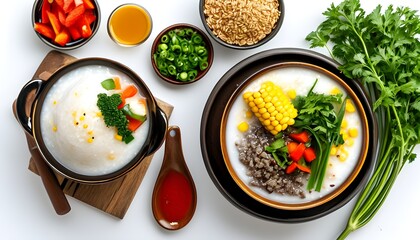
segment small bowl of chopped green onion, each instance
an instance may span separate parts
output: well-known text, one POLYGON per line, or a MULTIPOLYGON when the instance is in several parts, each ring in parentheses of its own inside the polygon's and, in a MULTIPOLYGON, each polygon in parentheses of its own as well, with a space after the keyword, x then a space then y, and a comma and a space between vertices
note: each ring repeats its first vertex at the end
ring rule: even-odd
POLYGON ((195 82, 203 77, 207 73, 211 66, 213 61, 213 47, 209 38, 204 32, 194 25, 183 23, 178 23, 170 26, 161 31, 155 39, 152 46, 151 57, 153 67, 158 76, 169 83, 181 85, 195 82))

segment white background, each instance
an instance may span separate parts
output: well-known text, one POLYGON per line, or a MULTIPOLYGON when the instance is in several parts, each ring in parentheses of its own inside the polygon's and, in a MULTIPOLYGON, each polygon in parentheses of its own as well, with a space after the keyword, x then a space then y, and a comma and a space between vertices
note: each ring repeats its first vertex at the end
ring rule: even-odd
MULTIPOLYGON (((109 39, 106 30, 107 19, 112 10, 119 5, 126 2, 122 0, 99 0, 102 13, 102 22, 98 33, 91 42, 79 49, 66 52, 78 58, 89 57, 105 57, 121 62, 136 71, 145 81, 155 96, 170 103, 175 107, 170 123, 181 127, 185 158, 195 181, 198 191, 198 203, 195 216, 183 230, 172 232, 161 229, 153 218, 151 208, 151 196, 154 183, 162 161, 163 149, 158 151, 124 219, 120 220, 74 199, 69 198, 72 209, 67 215, 61 216, 56 215, 39 178, 27 170, 29 156, 24 135, 12 114, 11 107, 13 101, 22 87, 32 76, 40 62, 51 49, 42 43, 32 30, 31 19, 32 0, 16 0, 2 2, 1 13, 1 53, 0 122, 1 150, 2 154, 0 169, 0 239, 210 239, 335 239, 344 227, 353 205, 354 201, 326 216, 314 221, 297 224, 285 224, 261 220, 241 211, 228 202, 216 188, 206 171, 201 154, 199 136, 202 111, 213 87, 225 72, 241 60, 263 50, 285 47, 309 48, 309 44, 304 39, 309 32, 315 29, 324 18, 322 14, 331 3, 331 0, 285 0, 285 17, 282 28, 274 39, 259 48, 241 51, 224 48, 213 41, 215 56, 213 65, 206 77, 197 83, 180 87, 167 84, 158 78, 153 71, 150 60, 150 48, 154 38, 163 28, 175 23, 184 22, 193 24, 204 30, 199 15, 198 0, 131 0, 148 8, 153 18, 153 30, 151 36, 143 45, 133 48, 121 48, 109 39)), ((365 227, 351 234, 348 239, 418 239, 418 217, 420 213, 420 185, 419 181, 420 162, 418 160, 403 169, 387 200, 375 218, 365 227)), ((386 7, 392 0, 380 1, 363 0, 362 5, 368 12, 380 3, 386 7)), ((420 1, 404 0, 394 4, 420 9, 420 1)))

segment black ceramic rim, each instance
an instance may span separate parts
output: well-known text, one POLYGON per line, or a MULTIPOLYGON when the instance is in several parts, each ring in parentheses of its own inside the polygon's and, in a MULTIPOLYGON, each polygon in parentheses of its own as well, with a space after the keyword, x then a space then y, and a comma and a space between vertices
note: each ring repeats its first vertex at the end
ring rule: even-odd
POLYGON ((356 81, 347 78, 336 68, 340 65, 321 54, 312 51, 301 49, 286 48, 284 49, 274 49, 258 53, 247 58, 238 63, 222 76, 212 91, 204 108, 201 123, 201 130, 200 135, 201 147, 204 163, 211 179, 223 196, 235 206, 245 212, 262 219, 271 221, 293 223, 309 221, 326 215, 338 209, 343 206, 353 198, 361 189, 365 184, 368 179, 373 168, 377 153, 377 124, 371 108, 371 105, 362 86, 356 81), (238 186, 230 175, 223 158, 220 144, 214 142, 220 140, 220 132, 213 129, 220 129, 223 111, 230 98, 232 93, 241 85, 249 79, 256 71, 281 62, 301 62, 313 64, 323 68, 335 74, 348 84, 356 94, 361 102, 366 114, 368 122, 370 139, 368 145, 368 151, 364 165, 352 183, 340 194, 329 202, 313 208, 302 210, 284 210, 270 207, 259 202, 248 195, 238 186))
MULTIPOLYGON (((37 145, 46 162, 55 170, 65 177, 79 182, 88 183, 102 183, 112 181, 128 172, 137 166, 149 153, 149 149, 153 147, 147 144, 148 143, 153 142, 157 135, 155 131, 159 131, 161 126, 157 126, 154 121, 160 113, 158 109, 157 104, 151 92, 139 76, 133 71, 124 65, 108 59, 100 58, 85 58, 76 61, 57 70, 45 83, 40 93, 33 106, 32 129, 37 145), (149 116, 148 121, 150 120, 148 134, 145 143, 136 155, 130 162, 120 169, 108 174, 92 176, 76 173, 68 169, 55 159, 45 145, 40 130, 41 129, 40 122, 35 120, 40 118, 43 102, 49 90, 62 76, 71 71, 80 67, 89 66, 93 66, 94 65, 99 65, 111 68, 126 74, 130 79, 136 83, 141 93, 147 100, 147 107, 149 116)), ((166 126, 164 126, 164 131, 166 131, 166 126)))
POLYGON ((285 11, 285 7, 284 2, 283 0, 279 0, 279 7, 280 15, 275 27, 274 28, 266 37, 255 44, 251 45, 247 45, 241 46, 227 43, 214 34, 207 24, 206 19, 206 17, 204 13, 204 4, 206 0, 200 0, 199 5, 199 12, 202 23, 204 27, 208 33, 215 41, 223 46, 233 49, 242 50, 248 49, 252 49, 260 46, 266 43, 276 36, 282 25, 284 19, 285 11))

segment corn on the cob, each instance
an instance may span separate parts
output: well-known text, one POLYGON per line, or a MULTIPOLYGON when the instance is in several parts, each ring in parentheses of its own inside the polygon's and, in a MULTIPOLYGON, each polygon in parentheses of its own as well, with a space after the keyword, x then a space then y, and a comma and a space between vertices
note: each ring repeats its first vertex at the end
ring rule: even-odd
POLYGON ((289 126, 294 124, 294 119, 297 115, 297 111, 294 107, 290 100, 280 87, 276 85, 271 81, 267 81, 262 84, 258 92, 247 92, 243 94, 243 98, 250 108, 253 113, 259 120, 262 124, 271 134, 275 135, 289 126))

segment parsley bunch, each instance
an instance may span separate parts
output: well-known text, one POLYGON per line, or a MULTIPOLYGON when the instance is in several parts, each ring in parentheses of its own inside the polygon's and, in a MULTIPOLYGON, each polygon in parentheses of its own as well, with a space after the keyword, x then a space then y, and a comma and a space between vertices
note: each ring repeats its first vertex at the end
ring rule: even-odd
POLYGON ((360 5, 359 0, 346 0, 337 6, 333 4, 323 13, 327 19, 305 38, 311 43, 311 47, 326 47, 333 58, 342 64, 339 68, 347 77, 361 81, 367 90, 377 117, 379 130, 379 150, 377 162, 373 175, 362 192, 349 218, 346 228, 338 238, 343 239, 347 237, 349 233, 367 224, 375 215, 385 200, 403 166, 417 158, 413 152, 415 146, 419 143, 420 129, 418 122, 420 118, 420 43, 416 36, 420 31, 420 19, 416 12, 406 7, 394 8, 390 5, 383 13, 380 4, 367 16, 360 5), (327 46, 331 44, 332 49, 327 46))

